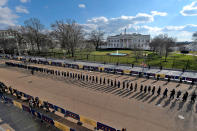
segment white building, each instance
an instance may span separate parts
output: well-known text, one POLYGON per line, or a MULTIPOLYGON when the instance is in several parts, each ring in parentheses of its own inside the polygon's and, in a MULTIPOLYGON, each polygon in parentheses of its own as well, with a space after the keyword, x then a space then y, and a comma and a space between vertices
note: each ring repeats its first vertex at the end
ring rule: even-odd
POLYGON ((125 48, 131 49, 135 48, 139 49, 143 49, 145 50, 149 49, 150 37, 150 35, 144 35, 133 33, 135 34, 128 34, 124 33, 126 34, 122 34, 114 36, 109 36, 107 39, 107 44, 100 47, 103 48, 122 48, 127 49, 125 48))

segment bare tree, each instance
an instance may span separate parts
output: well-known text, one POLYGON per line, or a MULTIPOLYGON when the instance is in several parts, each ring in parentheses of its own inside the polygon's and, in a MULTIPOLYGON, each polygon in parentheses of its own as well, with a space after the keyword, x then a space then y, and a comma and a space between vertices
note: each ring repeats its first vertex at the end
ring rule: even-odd
POLYGON ((97 30, 93 30, 89 35, 89 41, 93 43, 95 47, 95 48, 97 51, 100 45, 101 47, 101 43, 102 44, 104 39, 104 35, 105 33, 99 29, 97 30))
POLYGON ((7 30, 12 34, 13 34, 13 39, 11 40, 15 41, 17 49, 19 55, 21 55, 21 50, 23 50, 27 49, 27 47, 24 37, 25 32, 25 28, 22 26, 18 26, 16 27, 11 27, 7 30))
POLYGON ((81 26, 74 21, 72 20, 67 20, 65 23, 62 19, 62 21, 56 21, 56 23, 51 25, 51 26, 53 30, 53 34, 55 34, 56 38, 60 41, 61 45, 61 47, 69 51, 67 52, 72 54, 72 56, 73 58, 75 53, 75 49, 76 49, 78 44, 83 40, 84 36, 83 32, 82 31, 82 26, 81 26))
POLYGON ((164 55, 165 57, 165 62, 166 60, 168 55, 171 50, 171 46, 172 48, 175 44, 176 39, 171 37, 167 37, 169 36, 165 34, 161 34, 159 35, 154 38, 153 39, 150 45, 151 48, 158 53, 159 53, 160 56, 164 55))
POLYGON ((27 20, 24 22, 25 28, 26 26, 27 36, 28 36, 30 41, 31 41, 31 43, 32 45, 34 41, 36 45, 39 52, 41 51, 40 46, 41 48, 41 38, 42 30, 44 29, 44 25, 42 24, 41 23, 39 19, 35 18, 31 18, 27 20))

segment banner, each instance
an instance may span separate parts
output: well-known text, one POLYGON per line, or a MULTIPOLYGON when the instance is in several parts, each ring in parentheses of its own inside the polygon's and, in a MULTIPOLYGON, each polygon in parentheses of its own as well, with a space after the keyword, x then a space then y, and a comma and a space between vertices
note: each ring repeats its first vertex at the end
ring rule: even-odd
POLYGON ((77 120, 80 120, 80 116, 79 115, 69 111, 66 111, 65 116, 67 116, 77 120))
POLYGON ((56 127, 61 130, 64 131, 70 131, 70 128, 67 126, 57 121, 54 121, 54 123, 55 127, 56 127))
POLYGON ((14 100, 13 103, 15 106, 21 109, 22 109, 22 104, 14 100))
POLYGON ((98 129, 105 131, 115 131, 117 130, 113 128, 103 124, 99 122, 97 122, 97 130, 100 130, 98 129))
POLYGON ((123 73, 126 74, 130 74, 131 71, 129 70, 123 70, 123 73))
POLYGON ((80 121, 83 123, 85 123, 94 127, 97 127, 97 125, 96 121, 94 121, 90 119, 83 116, 80 116, 80 121))
POLYGON ((83 65, 78 64, 79 68, 79 69, 83 69, 83 65))

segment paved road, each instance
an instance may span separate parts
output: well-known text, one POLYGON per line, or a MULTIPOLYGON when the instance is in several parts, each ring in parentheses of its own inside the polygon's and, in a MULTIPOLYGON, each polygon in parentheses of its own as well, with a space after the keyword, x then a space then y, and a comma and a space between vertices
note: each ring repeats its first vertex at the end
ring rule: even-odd
MULTIPOLYGON (((37 73, 33 76, 25 70, 14 68, 2 67, 0 70, 0 80, 13 87, 21 91, 34 96, 39 96, 41 99, 46 100, 57 105, 61 107, 72 111, 81 115, 86 116, 90 118, 110 125, 119 129, 125 126, 129 131, 133 130, 144 131, 186 131, 184 130, 193 131, 197 131, 197 123, 196 125, 197 116, 196 114, 197 108, 196 104, 192 105, 189 103, 183 103, 183 104, 179 101, 170 101, 161 97, 151 96, 150 95, 137 92, 130 92, 126 90, 115 89, 105 86, 101 86, 89 83, 83 83, 79 81, 66 78, 55 77, 51 77, 37 73)), ((97 72, 96 74, 101 75, 105 75, 110 78, 119 77, 118 75, 105 74, 97 72)), ((121 75, 121 79, 131 80, 135 79, 134 77, 122 76, 121 75)), ((135 80, 139 83, 142 83, 145 79, 142 79, 135 80)), ((158 82, 153 84, 158 84, 162 85, 166 82, 158 82)), ((186 90, 195 90, 188 87, 187 86, 186 90)), ((180 88, 184 89, 185 84, 180 88)), ((165 85, 168 87, 173 85, 165 85)), ((91 74, 95 74, 92 71, 91 74)), ((149 80, 145 82, 151 82, 149 80)), ((175 86, 171 87, 175 89, 175 86)))

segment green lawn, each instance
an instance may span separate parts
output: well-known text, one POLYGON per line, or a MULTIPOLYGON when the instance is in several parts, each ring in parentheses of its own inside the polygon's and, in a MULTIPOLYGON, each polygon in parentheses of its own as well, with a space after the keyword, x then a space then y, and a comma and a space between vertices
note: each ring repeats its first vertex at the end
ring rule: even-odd
MULTIPOLYGON (((144 58, 146 57, 141 56, 140 58, 136 59, 135 54, 133 51, 129 50, 120 50, 117 52, 121 53, 125 53, 129 55, 125 56, 111 56, 107 54, 112 53, 116 53, 116 50, 112 51, 91 51, 93 52, 81 51, 77 50, 74 58, 69 55, 63 56, 65 55, 62 50, 55 50, 55 53, 52 53, 49 55, 48 56, 56 58, 66 58, 79 60, 90 61, 105 63, 113 63, 130 64, 141 65, 142 63, 146 63, 147 65, 154 66, 158 66, 156 67, 162 66, 165 68, 174 68, 181 69, 186 68, 192 70, 197 70, 197 56, 195 56, 179 54, 179 52, 176 52, 170 53, 168 57, 167 56, 167 61, 165 61, 165 57, 160 57, 157 55, 156 55, 149 51, 144 51, 140 53, 143 54, 148 54, 148 57, 144 58)), ((195 54, 195 52, 191 52, 194 54, 195 54)))

